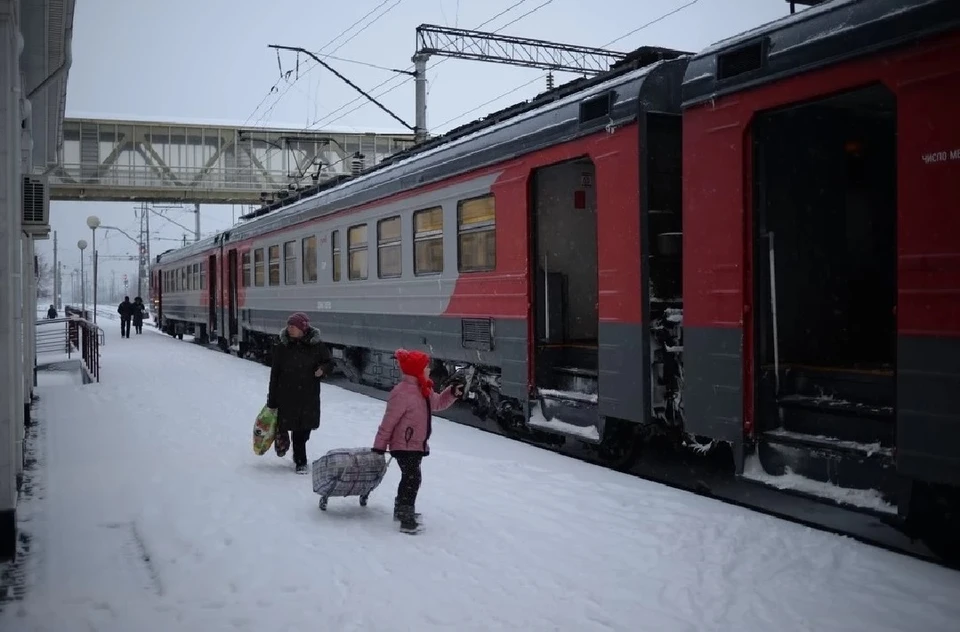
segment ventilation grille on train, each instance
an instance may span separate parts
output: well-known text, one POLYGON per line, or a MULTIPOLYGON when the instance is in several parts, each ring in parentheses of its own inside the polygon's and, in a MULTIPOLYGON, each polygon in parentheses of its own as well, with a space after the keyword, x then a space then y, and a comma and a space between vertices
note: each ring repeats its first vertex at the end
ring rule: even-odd
POLYGON ((492 350, 493 336, 493 324, 492 319, 487 318, 485 319, 462 319, 462 344, 463 348, 488 351, 492 350))

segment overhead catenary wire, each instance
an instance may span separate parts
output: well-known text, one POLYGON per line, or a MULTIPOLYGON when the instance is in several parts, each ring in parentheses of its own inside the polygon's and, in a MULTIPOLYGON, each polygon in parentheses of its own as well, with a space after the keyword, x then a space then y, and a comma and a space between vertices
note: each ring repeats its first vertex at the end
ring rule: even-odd
MULTIPOLYGON (((375 12, 381 7, 392 0, 383 0, 379 5, 335 38, 329 42, 316 53, 318 57, 324 57, 333 54, 355 38, 399 5, 404 0, 393 0, 393 4, 388 7, 381 13, 371 20, 355 33, 339 44, 329 53, 325 54, 322 51, 328 47, 347 31, 357 25, 364 19, 375 12)), ((315 63, 307 68, 300 74, 295 81, 288 82, 287 86, 276 98, 273 103, 264 113, 260 120, 264 119, 270 115, 286 94, 297 82, 301 78, 307 74, 319 65, 315 63)))
MULTIPOLYGON (((474 29, 477 30, 487 25, 516 8, 531 0, 517 0, 517 1, 481 23, 474 29)), ((340 106, 320 119, 317 119, 310 123, 303 131, 308 131, 324 120, 350 106, 362 100, 362 98, 354 98, 354 99, 340 106)), ((399 78, 403 80, 398 84, 393 88, 376 96, 381 96, 390 92, 394 89, 404 85, 410 78, 404 77, 392 76, 367 91, 372 93, 372 92, 399 78)), ((343 31, 336 37, 321 48, 321 51, 327 47, 365 18, 377 10, 390 0, 384 0, 373 10, 367 14, 365 16, 343 31)), ((261 106, 270 97, 270 95, 277 91, 280 81, 277 81, 258 106, 257 111, 261 106)), ((272 112, 273 109, 285 95, 289 88, 289 86, 283 93, 279 94, 274 104, 268 112, 272 112)), ((402 71, 398 71, 394 69, 390 69, 391 71, 398 72, 407 72, 415 68, 412 64, 402 71)), ((448 59, 446 58, 430 66, 429 70, 442 63, 448 59)), ((326 55, 318 55, 324 57, 329 57, 332 55, 328 54, 326 55)), ((349 114, 359 108, 355 108, 346 114, 349 114)), ((268 113, 265 113, 261 120, 266 117, 268 113)), ((508 25, 512 24, 516 21, 508 23, 508 25)), ((306 70, 303 74, 308 74, 306 70)), ((316 66, 317 65, 311 67, 311 69, 316 66)), ((249 120, 253 115, 247 119, 249 120)), ((335 120, 340 120, 339 118, 335 120)))
MULTIPOLYGON (((277 92, 280 84, 290 76, 284 77, 279 51, 277 51, 278 66, 280 66, 280 78, 274 83, 254 110, 247 118, 244 123, 244 127, 254 117, 271 95, 277 92)), ((382 0, 376 7, 349 26, 344 29, 322 47, 318 52, 323 51, 364 20, 392 0, 382 0)), ((258 126, 263 119, 271 112, 276 103, 258 119, 254 126, 258 126)), ((277 97, 277 102, 284 96, 289 89, 289 85, 287 89, 277 97)), ((344 42, 331 52, 335 52, 347 42, 344 42)), ((314 66, 305 71, 304 75, 311 70, 314 66)), ((361 29, 354 37, 362 31, 361 29)))

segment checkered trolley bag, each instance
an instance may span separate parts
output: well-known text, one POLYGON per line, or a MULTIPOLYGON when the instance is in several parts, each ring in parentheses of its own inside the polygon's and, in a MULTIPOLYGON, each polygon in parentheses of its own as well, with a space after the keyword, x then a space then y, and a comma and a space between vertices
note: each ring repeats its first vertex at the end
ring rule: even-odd
POLYGON ((360 506, 366 506, 369 494, 381 483, 390 464, 383 454, 375 453, 368 447, 363 448, 341 449, 332 450, 313 462, 312 467, 313 490, 320 496, 319 506, 320 510, 326 510, 329 497, 342 497, 359 496, 360 506))

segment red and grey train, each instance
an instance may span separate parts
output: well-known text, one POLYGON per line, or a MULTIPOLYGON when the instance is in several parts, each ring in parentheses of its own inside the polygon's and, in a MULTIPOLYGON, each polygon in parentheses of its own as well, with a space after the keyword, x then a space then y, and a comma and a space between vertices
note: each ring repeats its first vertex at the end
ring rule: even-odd
POLYGON ((267 349, 292 311, 307 312, 335 353, 340 370, 355 380, 388 387, 399 377, 391 351, 401 346, 426 350, 437 360, 433 371, 464 381, 477 417, 495 420, 506 434, 550 442, 585 441, 610 461, 630 459, 652 430, 702 451, 722 443, 739 475, 781 476, 789 470, 837 486, 878 491, 892 512, 933 530, 957 518, 960 476, 960 120, 952 104, 960 93, 960 3, 953 0, 834 0, 716 44, 696 55, 645 47, 601 76, 576 81, 403 152, 348 180, 319 186, 245 224, 155 258, 151 287, 161 328, 173 335, 188 333, 246 354, 267 349))

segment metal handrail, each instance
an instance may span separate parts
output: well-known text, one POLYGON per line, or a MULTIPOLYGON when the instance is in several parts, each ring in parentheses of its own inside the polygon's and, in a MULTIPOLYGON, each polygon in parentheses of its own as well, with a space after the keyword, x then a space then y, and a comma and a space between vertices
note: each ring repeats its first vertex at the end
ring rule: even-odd
POLYGON ((105 333, 100 327, 76 310, 66 306, 67 317, 52 319, 38 319, 36 325, 36 353, 66 353, 69 359, 73 354, 79 352, 84 370, 92 381, 100 382, 100 347, 105 344, 105 333), (52 325, 62 325, 62 329, 49 327, 52 325))

